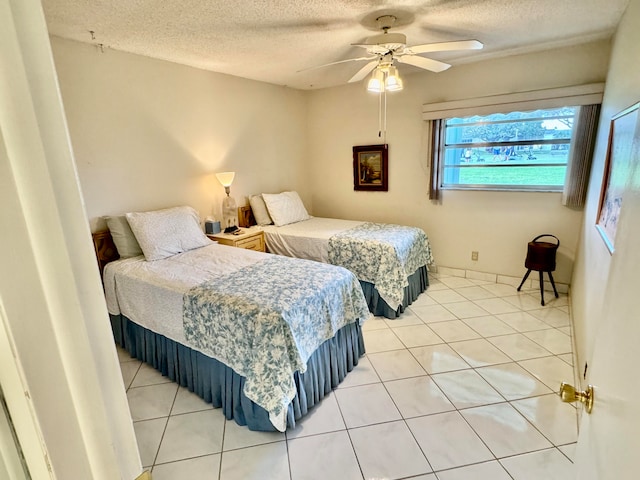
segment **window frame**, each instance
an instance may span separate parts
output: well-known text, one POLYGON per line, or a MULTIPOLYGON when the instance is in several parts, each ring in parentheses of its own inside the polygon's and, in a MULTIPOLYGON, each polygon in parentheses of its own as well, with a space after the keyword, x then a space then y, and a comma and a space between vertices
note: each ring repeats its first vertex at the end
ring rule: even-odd
MULTIPOLYGON (((443 140, 440 127, 444 118, 465 117, 476 115, 485 115, 507 111, 528 111, 540 109, 556 108, 568 105, 598 107, 584 113, 592 118, 585 123, 591 124, 584 132, 586 138, 580 138, 580 150, 590 149, 585 144, 593 144, 592 138, 593 130, 597 125, 599 106, 602 102, 605 83, 586 84, 487 96, 482 96, 464 99, 424 103, 422 107, 422 118, 425 122, 427 143, 426 153, 429 164, 429 187, 428 198, 433 201, 441 202, 442 198, 440 187, 440 171, 438 167, 442 160, 440 144, 443 140)), ((575 170, 580 171, 585 168, 582 163, 571 162, 571 172, 566 175, 571 178, 566 179, 562 202, 572 206, 583 206, 584 192, 580 192, 586 189, 584 180, 576 182, 571 180, 575 170)), ((577 130, 575 136, 583 136, 583 132, 577 130)), ((588 168, 590 164, 590 160, 583 164, 588 168)), ((580 118, 583 114, 581 109, 580 118)))
MULTIPOLYGON (((473 114, 463 117, 455 117, 443 118, 436 128, 438 129, 436 133, 440 138, 438 144, 439 149, 437 166, 439 170, 438 174, 439 182, 438 188, 442 190, 468 190, 491 191, 524 191, 547 192, 562 192, 566 181, 566 174, 569 164, 569 158, 563 163, 539 163, 529 162, 507 163, 477 163, 446 165, 445 154, 448 149, 455 149, 503 147, 511 147, 541 145, 563 145, 568 144, 567 157, 569 157, 575 134, 574 129, 576 125, 579 112, 579 106, 567 106, 532 110, 551 110, 559 108, 575 108, 571 133, 568 139, 564 138, 506 141, 468 142, 446 144, 446 138, 447 128, 457 128, 447 125, 447 121, 453 118, 469 118, 477 115, 473 114), (445 169, 486 168, 490 169, 503 168, 513 168, 556 167, 561 166, 565 168, 565 179, 561 185, 541 184, 493 184, 445 183, 445 169)), ((486 124, 504 124, 522 121, 520 118, 511 120, 483 121, 475 122, 479 125, 486 124)), ((549 119, 545 117, 537 117, 523 120, 526 121, 537 121, 549 119)), ((507 115, 521 110, 515 110, 511 112, 493 112, 507 115)), ((460 126, 469 126, 470 124, 464 123, 460 126)))

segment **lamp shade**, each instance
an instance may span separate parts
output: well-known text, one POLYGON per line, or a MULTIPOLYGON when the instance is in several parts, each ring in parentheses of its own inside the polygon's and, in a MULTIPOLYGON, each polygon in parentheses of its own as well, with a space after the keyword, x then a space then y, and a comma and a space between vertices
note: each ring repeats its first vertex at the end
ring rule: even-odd
POLYGON ((217 173, 216 176, 219 182, 225 187, 229 187, 231 186, 235 176, 235 172, 223 172, 221 173, 217 173))
POLYGON ((385 81, 385 89, 388 91, 399 91, 403 89, 403 84, 402 80, 399 75, 396 67, 390 66, 385 81))
POLYGON ((375 93, 381 93, 384 89, 385 80, 384 77, 384 73, 382 69, 378 67, 374 71, 367 85, 367 91, 375 93))

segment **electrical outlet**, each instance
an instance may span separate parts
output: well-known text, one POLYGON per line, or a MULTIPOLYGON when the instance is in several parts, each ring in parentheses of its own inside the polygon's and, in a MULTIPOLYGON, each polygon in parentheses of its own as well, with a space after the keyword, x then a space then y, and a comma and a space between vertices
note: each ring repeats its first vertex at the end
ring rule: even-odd
POLYGON ((474 261, 478 261, 478 257, 479 253, 478 251, 472 251, 471 254, 471 260, 474 261))

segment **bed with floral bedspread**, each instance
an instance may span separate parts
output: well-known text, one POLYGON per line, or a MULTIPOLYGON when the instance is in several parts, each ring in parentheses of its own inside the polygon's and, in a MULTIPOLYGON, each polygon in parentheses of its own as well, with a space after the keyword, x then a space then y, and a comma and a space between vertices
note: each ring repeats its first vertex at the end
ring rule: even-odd
POLYGON ((341 381, 357 363, 364 350, 360 326, 370 315, 358 281, 350 270, 321 263, 272 255, 214 244, 150 262, 141 256, 108 263, 104 271, 105 294, 116 340, 134 356, 150 363, 172 379, 222 408, 226 416, 257 430, 285 430, 341 381))
POLYGON ((315 217, 306 220, 279 227, 272 225, 263 226, 267 248, 270 252, 293 257, 315 260, 345 267, 355 273, 361 284, 370 310, 373 314, 393 319, 399 316, 429 285, 427 269, 434 262, 429 239, 423 230, 415 227, 315 217))

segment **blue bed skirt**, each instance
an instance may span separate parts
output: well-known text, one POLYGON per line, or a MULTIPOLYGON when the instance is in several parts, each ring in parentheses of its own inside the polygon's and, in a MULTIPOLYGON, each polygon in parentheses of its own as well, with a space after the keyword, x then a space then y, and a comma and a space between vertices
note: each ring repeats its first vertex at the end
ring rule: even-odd
POLYGON ((360 280, 361 285, 370 311, 377 316, 383 316, 390 319, 394 319, 400 316, 404 311, 406 307, 412 303, 420 294, 426 290, 429 284, 426 265, 417 269, 415 273, 408 277, 409 284, 404 290, 404 297, 402 305, 399 306, 397 310, 392 309, 380 296, 377 290, 373 284, 360 280))
MULTIPOLYGON (((246 425, 250 430, 275 431, 275 427, 270 422, 267 411, 250 400, 243 393, 245 379, 224 364, 201 353, 142 327, 122 315, 110 315, 115 342, 126 349, 131 356, 149 364, 173 381, 193 392, 217 408, 221 408, 226 418, 235 420, 239 425, 246 425)), ((358 363, 359 359, 365 352, 364 342, 360 325, 356 322, 343 327, 332 339, 327 340, 316 350, 307 363, 307 371, 303 373, 295 372, 294 377, 298 393, 289 405, 287 419, 288 428, 295 428, 295 422, 307 414, 308 410, 330 393, 358 363)))

